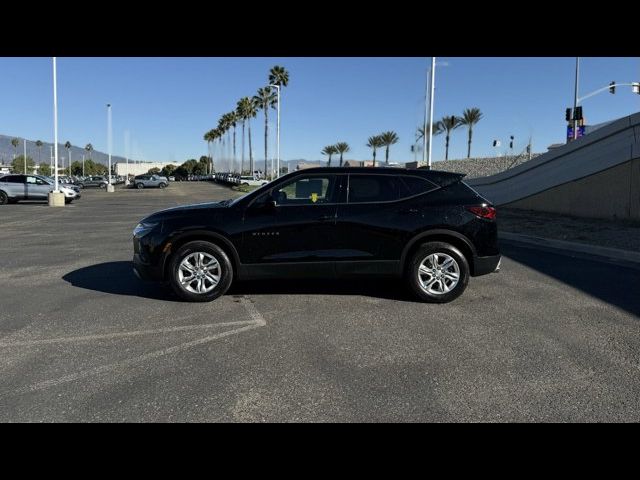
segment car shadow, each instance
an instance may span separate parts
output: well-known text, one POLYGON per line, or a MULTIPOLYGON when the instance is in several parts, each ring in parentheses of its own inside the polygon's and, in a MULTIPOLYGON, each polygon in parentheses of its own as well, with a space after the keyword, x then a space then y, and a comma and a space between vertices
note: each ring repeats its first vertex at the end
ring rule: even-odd
POLYGON ((110 294, 132 296, 152 299, 179 302, 180 300, 167 286, 161 283, 145 282, 137 278, 133 272, 131 261, 117 261, 97 264, 75 270, 64 275, 62 279, 76 287, 110 294))
POLYGON ((561 251, 535 246, 525 245, 511 241, 502 241, 500 246, 502 254, 512 260, 535 270, 592 296, 626 311, 640 318, 640 296, 638 287, 640 283, 640 270, 637 266, 628 264, 619 264, 609 261, 603 261, 596 258, 568 251, 561 251))
MULTIPOLYGON (((411 302, 417 301, 403 288, 403 284, 392 279, 315 279, 310 281, 282 280, 259 280, 235 282, 226 294, 233 296, 253 294, 268 295, 357 295, 411 302)), ((105 293, 177 302, 181 301, 167 285, 155 282, 146 282, 137 278, 132 270, 132 261, 116 261, 97 264, 75 270, 64 275, 62 279, 76 287, 105 293)))

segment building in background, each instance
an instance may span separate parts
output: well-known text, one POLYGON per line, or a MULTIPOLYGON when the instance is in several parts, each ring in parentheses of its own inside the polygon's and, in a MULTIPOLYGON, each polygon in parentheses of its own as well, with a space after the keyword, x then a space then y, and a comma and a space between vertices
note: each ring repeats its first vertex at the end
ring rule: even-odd
POLYGON ((116 162, 114 166, 114 174, 120 176, 133 175, 133 176, 145 174, 152 168, 157 168, 161 171, 165 166, 172 165, 176 168, 180 166, 182 163, 177 161, 171 162, 135 162, 131 161, 127 163, 125 162, 116 162))

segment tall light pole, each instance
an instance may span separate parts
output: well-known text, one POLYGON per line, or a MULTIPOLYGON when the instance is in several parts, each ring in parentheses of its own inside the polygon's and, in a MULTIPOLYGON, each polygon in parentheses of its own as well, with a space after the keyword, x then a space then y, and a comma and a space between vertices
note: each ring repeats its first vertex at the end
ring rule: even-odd
POLYGON ((59 192, 58 165, 58 125, 57 102, 57 58, 53 56, 53 86, 54 108, 54 161, 55 173, 54 192, 57 193, 59 192))
POLYGON ((577 139, 577 122, 576 109, 578 102, 578 93, 579 71, 579 57, 576 57, 575 79, 574 92, 574 97, 573 120, 573 140, 577 139))
MULTIPOLYGON (((280 174, 280 89, 280 85, 270 84, 269 86, 273 87, 277 89, 277 144, 276 163, 277 173, 275 178, 278 178, 280 174)), ((272 169, 273 171, 273 164, 272 169)))
POLYGON ((112 158, 112 123, 111 108, 111 104, 107 104, 108 128, 108 179, 107 192, 113 192, 114 188, 112 184, 112 177, 111 172, 112 164, 111 166, 112 158))
POLYGON ((25 176, 27 174, 27 170, 26 151, 26 139, 27 138, 23 139, 23 148, 24 172, 25 176))
POLYGON ((433 127, 433 117, 434 101, 435 79, 435 68, 436 58, 432 57, 430 85, 429 108, 429 130, 428 153, 428 169, 431 169, 432 163, 432 149, 433 127))
POLYGON ((429 102, 430 100, 429 91, 430 67, 427 72, 425 91, 425 109, 424 114, 423 137, 423 163, 427 163, 427 135, 426 130, 428 122, 429 102))
POLYGON ((83 154, 82 157, 82 176, 85 177, 85 154, 83 154))

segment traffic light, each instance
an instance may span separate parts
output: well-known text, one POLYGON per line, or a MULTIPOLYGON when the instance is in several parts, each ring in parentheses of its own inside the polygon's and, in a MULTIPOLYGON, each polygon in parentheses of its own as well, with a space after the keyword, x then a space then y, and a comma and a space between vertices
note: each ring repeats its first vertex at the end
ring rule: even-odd
POLYGON ((611 94, 615 94, 615 89, 616 85, 615 81, 611 81, 609 85, 609 91, 611 94))
POLYGON ((512 136, 514 135, 510 136, 510 143, 509 148, 512 149, 513 149, 513 146, 514 136, 512 136))
POLYGON ((635 82, 633 83, 632 84, 632 92, 638 94, 640 94, 640 83, 636 82, 635 82))
POLYGON ((583 117, 582 108, 581 106, 577 106, 575 110, 575 115, 574 119, 577 120, 581 120, 583 117))
POLYGON ((501 143, 500 142, 499 140, 494 140, 492 145, 494 146, 492 147, 499 147, 501 143))
POLYGON ((571 108, 567 108, 565 117, 567 122, 570 122, 571 120, 572 109, 571 108))

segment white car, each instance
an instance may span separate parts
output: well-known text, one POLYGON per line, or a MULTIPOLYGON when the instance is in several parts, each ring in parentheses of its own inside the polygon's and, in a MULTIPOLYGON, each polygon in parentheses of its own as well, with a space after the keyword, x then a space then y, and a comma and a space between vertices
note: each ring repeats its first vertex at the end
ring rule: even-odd
POLYGON ((259 180, 254 177, 250 176, 242 176, 239 183, 242 185, 253 186, 260 186, 264 185, 268 183, 266 180, 259 180))

